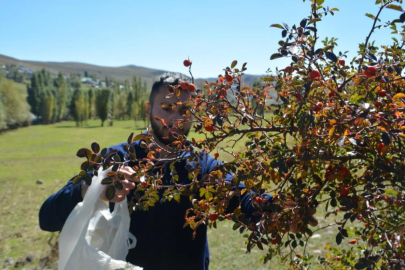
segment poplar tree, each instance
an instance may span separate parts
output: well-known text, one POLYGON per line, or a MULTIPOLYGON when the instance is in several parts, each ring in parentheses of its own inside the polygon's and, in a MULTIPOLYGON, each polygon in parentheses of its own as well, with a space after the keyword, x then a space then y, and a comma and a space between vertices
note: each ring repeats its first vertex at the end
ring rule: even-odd
POLYGON ((104 126, 104 121, 107 119, 109 110, 109 106, 110 92, 112 92, 108 89, 102 89, 96 92, 96 108, 97 114, 99 117, 101 121, 101 126, 104 126))

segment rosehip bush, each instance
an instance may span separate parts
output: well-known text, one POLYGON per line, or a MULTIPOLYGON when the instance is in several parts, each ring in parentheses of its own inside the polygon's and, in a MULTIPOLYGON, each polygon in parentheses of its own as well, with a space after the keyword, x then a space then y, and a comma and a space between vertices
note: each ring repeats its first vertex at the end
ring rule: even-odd
MULTIPOLYGON (((178 139, 170 145, 180 154, 174 158, 162 160, 153 146, 153 140, 149 133, 128 137, 128 159, 137 162, 133 169, 145 180, 136 188, 145 194, 129 204, 145 211, 159 200, 188 199, 193 203, 185 218, 185 225, 194 229, 202 225, 217 227, 217 222, 227 219, 234 222, 233 229, 245 234, 248 252, 255 247, 268 250, 264 263, 278 255, 289 258, 292 266, 298 269, 307 269, 313 262, 306 244, 315 231, 312 227, 314 208, 327 209, 326 217, 334 217, 335 223, 316 229, 320 232, 328 226, 334 229, 337 245, 344 243, 350 248, 343 254, 341 250, 330 248, 336 255, 319 258, 318 266, 330 269, 344 268, 357 269, 401 269, 405 267, 405 242, 403 238, 405 197, 405 83, 402 70, 405 63, 403 23, 405 19, 400 0, 377 0, 378 11, 376 15, 365 14, 371 18, 370 33, 365 33, 365 42, 349 50, 359 52, 352 60, 345 61, 346 53, 336 52, 336 39, 319 40, 318 25, 324 16, 333 14, 339 10, 325 6, 323 0, 313 0, 310 5, 310 15, 291 26, 284 24, 271 24, 281 32, 280 48, 270 58, 291 58, 291 64, 262 79, 261 87, 252 87, 242 84, 246 63, 239 67, 235 60, 212 82, 206 81, 201 89, 185 82, 171 88, 171 95, 179 96, 181 88, 192 93, 183 121, 193 121, 195 131, 205 136, 199 140, 172 133, 178 139), (200 180, 198 168, 189 168, 190 185, 175 184, 178 177, 173 165, 179 158, 182 151, 192 152, 189 161, 196 161, 201 153, 214 151, 219 143, 228 145, 221 150, 233 159, 200 180), (247 218, 238 206, 231 214, 225 211, 231 199, 252 191, 256 222, 247 218), (372 33, 383 27, 392 28, 393 42, 377 48, 372 41, 372 33), (162 174, 150 173, 164 167, 165 162, 171 162, 174 185, 165 186, 160 179, 162 174), (143 139, 141 146, 149 149, 147 159, 137 160, 131 142, 143 139), (378 16, 386 9, 398 10, 398 17, 382 25, 378 16), (233 187, 244 183, 245 189, 234 189, 222 179, 227 172, 233 173, 233 187), (234 146, 241 141, 245 143, 242 151, 233 151, 234 146), (276 92, 275 103, 269 104, 270 92, 276 92), (264 200, 263 194, 273 195, 273 201, 264 200), (289 232, 293 226, 298 229, 296 234, 289 232), (160 198, 158 189, 165 189, 160 198), (301 254, 295 250, 301 246, 301 254), (356 229, 347 230, 349 225, 356 229)), ((99 145, 93 144, 91 149, 80 149, 77 155, 88 158, 82 165, 82 171, 76 180, 91 181, 85 170, 94 169, 105 160, 98 155, 99 145)), ((113 162, 104 166, 114 166, 110 178, 124 162, 112 152, 110 156, 113 162)), ((112 196, 120 182, 112 179, 104 181, 111 186, 107 197, 112 196)))

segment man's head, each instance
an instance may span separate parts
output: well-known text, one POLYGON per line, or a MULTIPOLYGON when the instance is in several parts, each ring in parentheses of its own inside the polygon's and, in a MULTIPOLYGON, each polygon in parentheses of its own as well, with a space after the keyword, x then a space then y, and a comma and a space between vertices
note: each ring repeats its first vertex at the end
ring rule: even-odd
POLYGON ((171 86, 179 85, 181 81, 190 82, 190 78, 180 73, 165 73, 157 78, 153 84, 147 107, 147 111, 155 137, 155 139, 166 145, 176 140, 175 136, 172 134, 187 135, 191 127, 191 118, 184 117, 188 109, 185 103, 190 97, 190 93, 187 91, 182 91, 179 97, 173 96, 169 98, 165 98, 172 92, 169 90, 171 86), (163 124, 161 120, 157 120, 155 116, 163 120, 167 125, 167 127, 163 124))

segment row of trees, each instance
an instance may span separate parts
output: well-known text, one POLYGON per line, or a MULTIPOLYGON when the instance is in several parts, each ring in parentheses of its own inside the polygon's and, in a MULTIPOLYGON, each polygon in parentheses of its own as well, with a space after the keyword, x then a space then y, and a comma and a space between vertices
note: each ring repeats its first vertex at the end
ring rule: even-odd
POLYGON ((102 127, 108 117, 112 125, 112 119, 123 119, 146 120, 145 104, 147 96, 147 87, 145 82, 135 76, 133 77, 131 82, 127 79, 123 85, 117 81, 111 80, 106 83, 106 87, 102 89, 84 89, 78 81, 73 77, 66 79, 61 72, 56 78, 52 78, 49 72, 44 69, 33 74, 30 85, 27 88, 27 100, 31 108, 31 112, 40 118, 43 124, 48 124, 72 118, 76 121, 77 125, 81 125, 88 119, 100 118, 102 127))

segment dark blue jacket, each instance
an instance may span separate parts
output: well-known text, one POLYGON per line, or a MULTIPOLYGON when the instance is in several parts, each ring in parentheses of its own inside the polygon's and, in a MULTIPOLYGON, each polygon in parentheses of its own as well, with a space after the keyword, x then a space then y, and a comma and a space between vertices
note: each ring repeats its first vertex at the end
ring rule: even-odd
MULTIPOLYGON (((127 261, 135 265, 142 266, 145 270, 152 269, 208 269, 209 261, 209 252, 206 226, 198 226, 196 237, 192 238, 193 232, 189 227, 183 228, 185 212, 192 206, 188 198, 184 196, 179 203, 173 200, 170 202, 158 203, 147 211, 134 211, 131 216, 130 232, 137 238, 136 248, 128 250, 127 261)), ((72 178, 62 189, 48 198, 41 207, 39 214, 39 222, 41 229, 48 231, 60 231, 71 212, 78 202, 82 201, 81 184, 73 185, 72 178)), ((216 168, 220 163, 207 154, 202 156, 199 162, 201 169, 201 175, 207 174, 216 168)), ((185 159, 175 164, 180 184, 189 184, 188 171, 184 168, 187 163, 185 159)), ((242 211, 249 217, 255 210, 252 204, 250 196, 245 193, 241 198, 242 211)), ((113 149, 117 150, 122 159, 127 152, 123 148, 126 142, 109 148, 107 154, 113 149)), ((145 150, 139 146, 139 141, 134 143, 137 157, 139 159, 146 157, 145 150)), ((227 211, 233 211, 239 204, 239 200, 232 200, 227 211)), ((168 165, 164 170, 166 181, 171 178, 168 165)), ((225 180, 231 181, 233 176, 229 173, 225 180)), ((134 190, 128 196, 129 200, 133 194, 134 190)), ((195 166, 193 162, 188 165, 195 166)))

